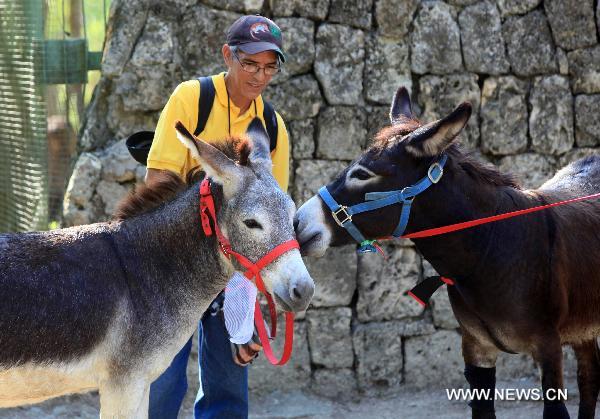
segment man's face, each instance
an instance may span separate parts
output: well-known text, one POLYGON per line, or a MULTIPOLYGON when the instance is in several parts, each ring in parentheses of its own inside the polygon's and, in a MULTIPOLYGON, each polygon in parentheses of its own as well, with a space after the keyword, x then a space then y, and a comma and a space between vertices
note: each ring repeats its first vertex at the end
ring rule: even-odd
POLYGON ((273 51, 265 51, 255 54, 247 54, 239 49, 235 52, 226 44, 223 48, 223 52, 229 75, 236 92, 241 95, 250 100, 256 99, 263 91, 269 83, 273 76, 266 73, 264 69, 274 69, 278 67, 278 63, 277 54, 273 51), (249 72, 248 69, 254 71, 257 67, 260 68, 257 72, 249 72))

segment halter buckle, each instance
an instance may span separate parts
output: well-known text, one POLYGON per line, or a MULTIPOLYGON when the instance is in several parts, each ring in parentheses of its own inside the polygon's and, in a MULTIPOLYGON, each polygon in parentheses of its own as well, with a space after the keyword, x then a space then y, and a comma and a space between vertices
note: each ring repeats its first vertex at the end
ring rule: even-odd
POLYGON ((348 214, 347 210, 347 206, 346 206, 341 205, 337 210, 333 211, 332 210, 332 215, 335 221, 339 226, 343 227, 346 222, 352 221, 352 215, 348 214), (339 219, 338 216, 341 212, 344 217, 343 221, 339 219))
POLYGON ((437 162, 435 163, 434 163, 429 167, 427 175, 430 181, 434 184, 438 183, 441 178, 443 174, 443 167, 437 162), (433 175, 433 170, 437 167, 439 170, 439 174, 438 176, 434 178, 433 175))

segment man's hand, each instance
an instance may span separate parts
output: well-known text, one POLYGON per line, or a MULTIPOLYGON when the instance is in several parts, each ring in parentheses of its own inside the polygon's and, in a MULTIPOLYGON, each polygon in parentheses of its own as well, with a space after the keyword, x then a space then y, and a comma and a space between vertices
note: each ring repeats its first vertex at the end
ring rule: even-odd
POLYGON ((248 343, 239 345, 232 343, 232 353, 234 362, 238 365, 244 367, 251 363, 258 356, 259 352, 263 349, 261 345, 252 340, 251 339, 248 343))

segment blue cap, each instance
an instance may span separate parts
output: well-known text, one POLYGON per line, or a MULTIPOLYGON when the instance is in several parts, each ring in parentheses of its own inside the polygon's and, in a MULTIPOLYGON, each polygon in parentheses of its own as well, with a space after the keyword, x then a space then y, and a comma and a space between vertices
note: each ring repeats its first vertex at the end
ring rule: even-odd
POLYGON ((234 46, 239 48, 244 52, 250 54, 256 54, 265 51, 271 50, 277 53, 282 62, 285 62, 285 56, 282 50, 282 36, 280 28, 271 20, 265 17, 258 15, 247 15, 239 18, 231 25, 227 31, 227 39, 226 41, 229 46, 234 46))

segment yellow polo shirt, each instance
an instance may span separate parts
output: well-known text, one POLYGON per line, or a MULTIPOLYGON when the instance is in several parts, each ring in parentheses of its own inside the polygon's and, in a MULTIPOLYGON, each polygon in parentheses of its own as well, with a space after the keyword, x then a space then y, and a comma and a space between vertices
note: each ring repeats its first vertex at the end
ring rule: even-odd
MULTIPOLYGON (((175 121, 180 120, 192 133, 196 128, 198 117, 198 107, 200 91, 200 84, 198 80, 191 80, 179 84, 169 99, 160 116, 147 162, 147 168, 173 171, 184 178, 191 168, 199 166, 199 162, 193 159, 188 149, 176 138, 175 121)), ((228 128, 228 97, 224 81, 225 72, 211 77, 215 88, 215 99, 208 119, 204 129, 198 137, 208 143, 222 141, 229 137, 228 128)), ((275 178, 282 190, 287 191, 289 179, 289 141, 287 131, 283 120, 277 112, 278 130, 277 145, 271 154, 273 165, 272 171, 275 178)), ((248 126, 255 116, 259 117, 265 126, 263 115, 264 105, 261 95, 256 100, 256 113, 253 103, 244 114, 240 115, 240 109, 230 100, 231 136, 245 134, 248 126)))

